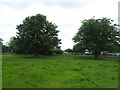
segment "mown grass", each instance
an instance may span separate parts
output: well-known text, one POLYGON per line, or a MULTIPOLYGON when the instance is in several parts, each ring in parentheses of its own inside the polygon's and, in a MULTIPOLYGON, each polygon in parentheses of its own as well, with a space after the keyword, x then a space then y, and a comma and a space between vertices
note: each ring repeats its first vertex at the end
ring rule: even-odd
POLYGON ((31 55, 3 55, 3 74, 2 72, 3 76, 2 78, 3 80, 2 86, 3 84, 3 88, 117 88, 118 86, 118 57, 114 56, 102 56, 97 60, 94 59, 93 56, 82 55, 64 54, 62 55, 42 56, 35 58, 31 55))

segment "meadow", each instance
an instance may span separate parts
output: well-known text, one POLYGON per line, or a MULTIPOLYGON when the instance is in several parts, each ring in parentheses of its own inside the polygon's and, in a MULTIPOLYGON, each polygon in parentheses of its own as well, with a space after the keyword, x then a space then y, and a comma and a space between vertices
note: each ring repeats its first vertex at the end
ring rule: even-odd
POLYGON ((31 55, 11 55, 7 54, 2 56, 2 87, 5 88, 117 88, 118 86, 118 57, 116 56, 100 56, 98 60, 94 59, 95 58, 91 55, 84 55, 64 54, 60 55, 44 56, 40 56, 36 58, 35 58, 31 55))

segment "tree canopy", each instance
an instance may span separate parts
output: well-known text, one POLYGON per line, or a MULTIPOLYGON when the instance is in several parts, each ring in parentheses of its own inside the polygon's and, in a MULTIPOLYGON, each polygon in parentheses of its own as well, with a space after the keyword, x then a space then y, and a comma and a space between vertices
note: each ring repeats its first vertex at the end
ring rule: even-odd
POLYGON ((2 46, 3 42, 2 44, 3 39, 1 37, 0 39, 0 43, 2 46))
POLYGON ((67 52, 73 52, 73 50, 69 48, 63 51, 67 52))
POLYGON ((58 32, 60 31, 56 30, 57 26, 51 22, 50 22, 45 18, 47 17, 41 14, 36 14, 35 16, 31 16, 27 17, 24 19, 22 24, 18 25, 17 26, 18 31, 16 37, 12 37, 14 38, 11 40, 12 45, 16 51, 16 52, 23 53, 31 53, 36 55, 39 54, 46 54, 50 53, 54 50, 55 46, 56 48, 60 48, 59 44, 61 44, 61 39, 58 39, 58 32))
POLYGON ((0 39, 0 53, 2 53, 2 48, 3 42, 2 44, 3 39, 1 37, 0 39))
POLYGON ((96 59, 97 58, 98 58, 99 53, 103 51, 108 51, 112 49, 110 48, 115 46, 113 45, 119 45, 119 38, 118 40, 119 35, 119 31, 117 31, 116 27, 112 24, 113 20, 105 18, 100 19, 96 19, 92 18, 87 20, 86 19, 82 21, 82 25, 81 26, 78 30, 78 31, 74 37, 73 38, 74 43, 75 41, 75 46, 79 47, 77 46, 81 47, 79 48, 85 50, 85 49, 89 50, 89 51, 94 53, 96 59))

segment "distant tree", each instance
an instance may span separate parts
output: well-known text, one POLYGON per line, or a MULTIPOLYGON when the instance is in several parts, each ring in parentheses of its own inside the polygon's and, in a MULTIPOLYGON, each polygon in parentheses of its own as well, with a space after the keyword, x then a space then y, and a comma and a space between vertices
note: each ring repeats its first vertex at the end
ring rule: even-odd
POLYGON ((20 46, 15 43, 16 42, 16 38, 15 37, 11 37, 9 42, 7 42, 7 46, 9 46, 9 52, 11 53, 15 53, 16 49, 17 51, 17 46, 20 46))
POLYGON ((115 45, 116 45, 120 44, 118 43, 119 31, 117 31, 115 26, 112 23, 113 20, 105 18, 100 19, 96 19, 92 18, 87 20, 86 19, 83 21, 81 27, 77 30, 79 30, 74 37, 73 40, 75 43, 75 44, 80 46, 81 48, 81 46, 90 51, 94 53, 96 59, 97 58, 98 58, 99 53, 102 51, 109 51, 109 49, 115 45))
POLYGON ((2 44, 3 39, 1 37, 0 39, 0 53, 2 53, 2 48, 3 42, 2 44))
POLYGON ((1 37, 0 40, 0 45, 4 44, 2 43, 3 39, 1 37))
POLYGON ((78 52, 82 52, 80 53, 85 52, 85 48, 83 44, 82 46, 79 42, 77 45, 76 43, 73 47, 73 51, 78 52))
POLYGON ((35 55, 42 54, 47 54, 52 53, 54 49, 52 48, 57 47, 59 47, 60 41, 62 40, 58 39, 58 32, 60 31, 56 30, 57 26, 51 22, 50 23, 47 19, 46 21, 46 16, 45 16, 41 14, 37 14, 37 15, 29 17, 26 17, 23 21, 23 23, 17 26, 18 32, 15 38, 14 37, 14 41, 17 51, 19 51, 23 53, 31 53, 35 55))
POLYGON ((63 51, 67 52, 73 52, 73 50, 69 48, 63 51))
POLYGON ((10 51, 10 50, 9 46, 5 45, 2 45, 2 53, 9 53, 10 51))
POLYGON ((59 48, 61 47, 54 47, 53 51, 54 51, 55 54, 62 54, 63 51, 59 48))
POLYGON ((8 53, 9 51, 9 46, 3 44, 3 40, 4 39, 0 38, 0 53, 8 53))

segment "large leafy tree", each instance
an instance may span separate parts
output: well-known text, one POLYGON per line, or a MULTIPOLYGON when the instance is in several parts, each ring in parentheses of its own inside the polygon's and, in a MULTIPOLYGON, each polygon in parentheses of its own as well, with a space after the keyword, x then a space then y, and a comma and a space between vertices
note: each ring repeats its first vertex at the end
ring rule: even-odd
POLYGON ((62 40, 58 39, 58 32, 60 31, 56 30, 57 26, 51 22, 50 22, 45 18, 47 17, 41 14, 37 14, 34 16, 26 17, 23 21, 23 23, 17 26, 18 32, 15 39, 15 36, 14 39, 12 42, 14 42, 14 43, 16 47, 14 47, 18 50, 16 51, 19 51, 23 53, 32 53, 36 55, 41 54, 47 54, 53 51, 55 47, 59 47, 60 41, 62 40))
POLYGON ((97 57, 98 59, 98 55, 99 55, 101 51, 108 51, 112 49, 110 48, 115 46, 113 45, 119 45, 119 39, 118 41, 119 34, 117 33, 119 33, 116 29, 116 27, 112 24, 113 20, 105 18, 100 19, 96 19, 92 18, 87 20, 85 19, 86 20, 82 21, 82 23, 81 27, 77 30, 79 30, 74 37, 73 40, 77 46, 78 48, 78 46, 83 49, 83 48, 89 50, 89 51, 94 53, 96 59, 97 57))

